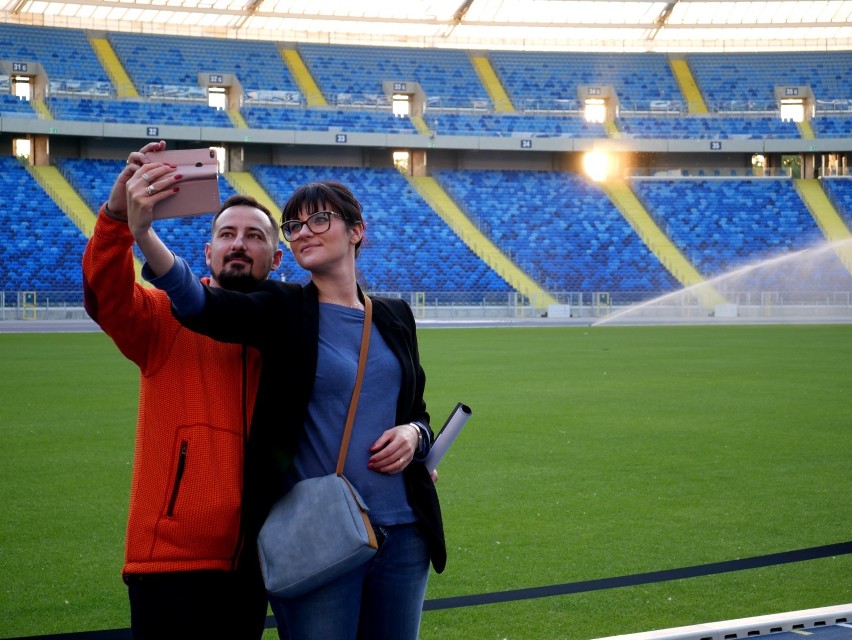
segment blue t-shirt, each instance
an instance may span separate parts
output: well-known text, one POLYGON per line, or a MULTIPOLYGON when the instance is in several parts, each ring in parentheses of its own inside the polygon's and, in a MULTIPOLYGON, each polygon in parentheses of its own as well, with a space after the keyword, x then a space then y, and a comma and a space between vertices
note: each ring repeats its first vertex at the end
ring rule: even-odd
MULTIPOLYGON (((355 382, 364 318, 364 311, 333 304, 319 303, 319 339, 317 373, 309 405, 304 437, 300 443, 294 463, 297 480, 334 473, 336 466, 350 401, 355 382)), ((370 447, 384 431, 396 425, 396 409, 402 375, 401 366, 379 333, 373 326, 361 392, 343 473, 357 489, 368 506, 371 523, 378 525, 393 525, 413 522, 416 518, 408 502, 402 474, 389 475, 370 470, 366 466, 371 455, 370 447)))

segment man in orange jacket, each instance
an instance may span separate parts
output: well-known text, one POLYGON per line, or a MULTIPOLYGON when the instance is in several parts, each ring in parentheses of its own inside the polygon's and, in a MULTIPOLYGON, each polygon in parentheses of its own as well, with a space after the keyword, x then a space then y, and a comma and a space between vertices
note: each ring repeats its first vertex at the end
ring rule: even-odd
MULTIPOLYGON (((266 594, 259 571, 254 540, 245 539, 243 525, 244 456, 260 370, 260 356, 255 350, 239 345, 220 343, 184 328, 174 319, 166 293, 137 284, 132 251, 133 239, 126 222, 126 182, 146 160, 145 154, 165 148, 163 141, 150 143, 130 155, 101 210, 82 259, 85 309, 128 359, 140 368, 140 393, 123 577, 129 592, 132 631, 135 639, 205 637, 257 639, 263 634, 267 607, 266 594)), ((232 196, 214 218, 211 238, 204 248, 212 287, 248 290, 279 267, 281 259, 277 223, 268 210, 249 196, 232 196)))

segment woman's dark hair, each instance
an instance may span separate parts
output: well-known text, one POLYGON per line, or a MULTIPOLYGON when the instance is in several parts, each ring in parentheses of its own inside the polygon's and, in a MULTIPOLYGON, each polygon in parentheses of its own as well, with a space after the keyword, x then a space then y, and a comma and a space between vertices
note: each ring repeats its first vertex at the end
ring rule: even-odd
MULTIPOLYGON (((346 185, 335 181, 310 182, 297 188, 282 208, 282 221, 298 219, 303 211, 308 215, 323 210, 331 210, 340 214, 349 229, 358 224, 364 224, 361 204, 346 185)), ((360 254, 361 240, 356 245, 356 258, 360 254)))

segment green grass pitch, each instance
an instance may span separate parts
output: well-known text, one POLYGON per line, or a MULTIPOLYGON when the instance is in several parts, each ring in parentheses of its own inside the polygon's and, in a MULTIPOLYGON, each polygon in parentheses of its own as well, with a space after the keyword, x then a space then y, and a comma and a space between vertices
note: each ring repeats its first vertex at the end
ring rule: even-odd
MULTIPOLYGON (((852 538, 850 438, 852 431, 852 325, 696 327, 591 327, 420 329, 421 354, 427 373, 427 401, 436 429, 459 400, 471 406, 474 414, 441 464, 439 485, 449 549, 446 573, 430 577, 427 599, 506 591, 684 567, 848 541, 852 538)), ((128 627, 126 590, 120 579, 137 397, 137 371, 102 334, 0 334, 3 367, 0 379, 0 638, 128 627)), ((647 585, 423 613, 422 639, 589 639, 620 634, 852 602, 852 554, 823 559, 647 585)))

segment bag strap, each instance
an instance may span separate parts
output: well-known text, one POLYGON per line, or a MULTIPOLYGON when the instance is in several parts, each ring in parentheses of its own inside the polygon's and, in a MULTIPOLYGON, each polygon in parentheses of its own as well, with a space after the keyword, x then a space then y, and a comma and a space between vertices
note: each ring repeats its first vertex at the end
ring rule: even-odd
POLYGON ((351 398, 336 470, 337 476, 342 476, 346 456, 360 393, 369 344, 372 316, 372 303, 369 297, 364 293, 365 314, 356 380, 351 398))

